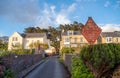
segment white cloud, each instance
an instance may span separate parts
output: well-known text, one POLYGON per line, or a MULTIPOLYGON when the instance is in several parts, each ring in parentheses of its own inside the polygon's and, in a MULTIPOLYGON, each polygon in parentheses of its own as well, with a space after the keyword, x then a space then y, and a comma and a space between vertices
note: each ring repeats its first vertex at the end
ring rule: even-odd
POLYGON ((41 26, 41 28, 47 28, 49 26, 58 26, 60 24, 68 24, 72 21, 70 21, 68 16, 69 16, 70 13, 74 11, 76 7, 76 3, 71 4, 71 5, 66 8, 64 8, 57 12, 54 10, 56 10, 56 6, 52 5, 48 5, 46 2, 44 5, 44 10, 41 10, 41 14, 38 18, 37 22, 37 26, 41 26))
POLYGON ((72 5, 68 7, 67 11, 69 12, 73 12, 71 11, 75 10, 77 4, 75 3, 72 4, 72 5))
POLYGON ((70 22, 69 18, 68 20, 67 17, 64 15, 59 14, 56 19, 57 24, 69 24, 70 22))
POLYGON ((110 2, 108 1, 106 1, 104 5, 104 7, 106 7, 110 6, 110 2))
POLYGON ((103 25, 104 24, 100 25, 102 29, 102 32, 111 32, 116 31, 120 31, 120 24, 105 24, 103 25))

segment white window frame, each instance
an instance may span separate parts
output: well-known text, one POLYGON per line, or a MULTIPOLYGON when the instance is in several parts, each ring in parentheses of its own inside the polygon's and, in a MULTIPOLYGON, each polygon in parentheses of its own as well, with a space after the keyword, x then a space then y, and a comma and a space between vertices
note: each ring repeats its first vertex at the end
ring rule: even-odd
POLYGON ((64 40, 64 44, 70 44, 70 38, 65 38, 64 40))
POLYGON ((107 43, 112 43, 113 42, 113 38, 111 37, 107 37, 106 40, 107 43))

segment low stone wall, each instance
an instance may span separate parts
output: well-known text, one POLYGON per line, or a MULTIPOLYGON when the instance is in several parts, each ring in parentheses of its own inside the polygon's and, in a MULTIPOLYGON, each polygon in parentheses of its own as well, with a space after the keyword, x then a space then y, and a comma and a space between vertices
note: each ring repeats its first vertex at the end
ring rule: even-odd
POLYGON ((69 54, 64 54, 63 58, 64 62, 64 63, 67 67, 70 72, 72 71, 72 57, 77 55, 69 54))
POLYGON ((10 55, 5 57, 1 57, 3 62, 4 62, 5 67, 10 67, 14 72, 18 73, 26 69, 27 68, 28 68, 33 65, 42 60, 42 54, 33 54, 29 55, 10 55))

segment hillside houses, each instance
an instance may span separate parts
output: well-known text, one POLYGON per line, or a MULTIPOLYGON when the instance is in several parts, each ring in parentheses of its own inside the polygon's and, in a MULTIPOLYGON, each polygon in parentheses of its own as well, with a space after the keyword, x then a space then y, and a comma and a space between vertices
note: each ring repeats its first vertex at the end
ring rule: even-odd
MULTIPOLYGON (((80 47, 87 44, 88 46, 89 44, 89 43, 83 35, 81 31, 82 30, 76 31, 72 30, 64 31, 64 29, 61 33, 61 39, 60 46, 60 50, 64 47, 80 47)), ((100 34, 94 43, 95 44, 111 43, 120 43, 120 32, 116 31, 114 32, 101 32, 100 34)), ((88 25, 87 31, 84 32, 88 32, 91 31, 90 28, 91 27, 95 25, 95 23, 92 23, 95 21, 91 20, 91 18, 87 18, 89 19, 87 20, 91 22, 87 22, 86 25, 88 25)), ((89 35, 89 36, 93 36, 94 39, 95 33, 93 32, 93 35, 89 35)), ((89 34, 91 33, 86 33, 89 34)), ((94 31, 96 30, 92 30, 94 31)))

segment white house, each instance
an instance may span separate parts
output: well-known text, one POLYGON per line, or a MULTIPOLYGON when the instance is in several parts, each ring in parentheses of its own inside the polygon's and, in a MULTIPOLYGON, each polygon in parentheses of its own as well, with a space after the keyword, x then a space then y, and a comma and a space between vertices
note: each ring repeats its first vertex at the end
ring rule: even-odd
POLYGON ((13 35, 12 34, 9 38, 8 46, 8 50, 12 50, 13 49, 17 46, 21 46, 25 49, 30 49, 30 46, 28 46, 32 43, 37 42, 44 43, 48 43, 47 37, 45 33, 27 33, 21 34, 17 32, 14 32, 13 35))

